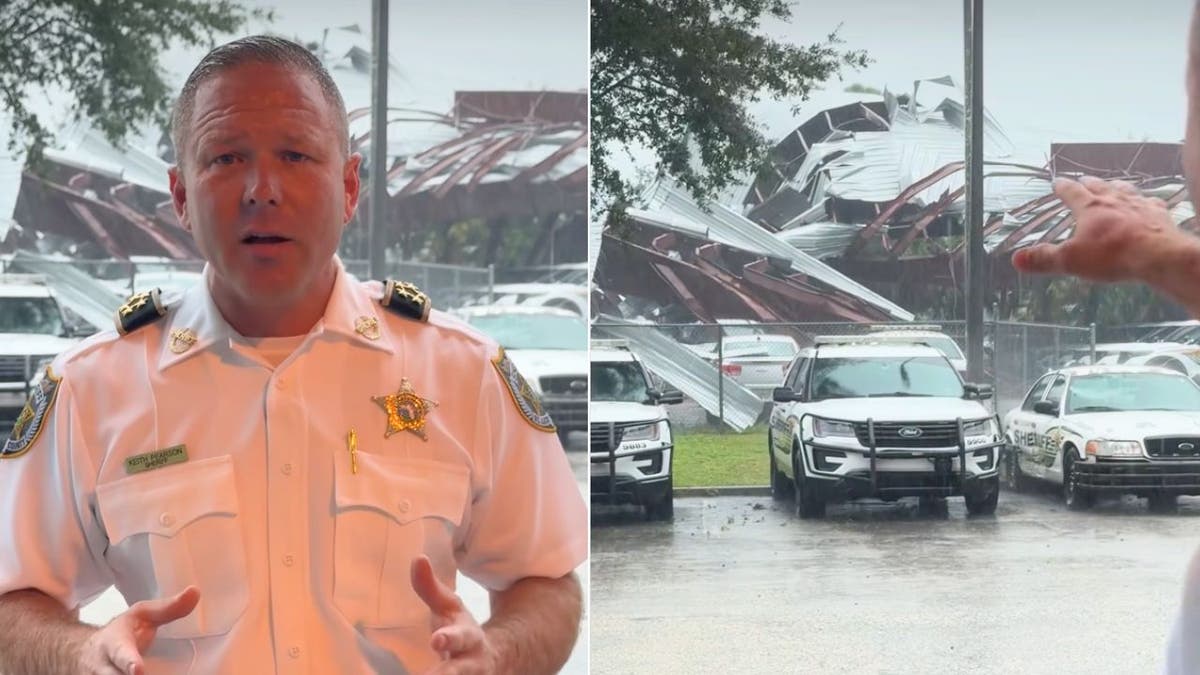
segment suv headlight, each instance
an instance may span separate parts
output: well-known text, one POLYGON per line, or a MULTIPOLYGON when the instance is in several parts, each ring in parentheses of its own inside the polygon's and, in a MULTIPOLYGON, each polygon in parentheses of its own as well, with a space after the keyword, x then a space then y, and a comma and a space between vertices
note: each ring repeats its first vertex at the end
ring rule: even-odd
POLYGON ((814 424, 813 428, 814 436, 821 437, 837 437, 856 438, 856 434, 853 425, 847 422, 833 421, 820 418, 814 418, 814 424))
POLYGON ((992 437, 999 433, 994 418, 988 418, 986 419, 968 423, 964 425, 964 437, 992 437))
POLYGON ((656 422, 648 424, 630 427, 626 428, 622 435, 622 442, 645 441, 657 441, 660 436, 660 424, 656 422))
POLYGON ((1096 456, 1125 457, 1138 457, 1142 456, 1142 444, 1138 441, 1115 441, 1094 440, 1086 442, 1086 454, 1096 456))

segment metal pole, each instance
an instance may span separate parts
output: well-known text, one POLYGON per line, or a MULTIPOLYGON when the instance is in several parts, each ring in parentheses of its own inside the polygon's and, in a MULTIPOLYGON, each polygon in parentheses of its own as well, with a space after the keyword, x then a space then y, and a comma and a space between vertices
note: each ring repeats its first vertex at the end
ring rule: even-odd
POLYGON ((1090 356, 1089 363, 1094 365, 1096 358, 1096 325, 1094 322, 1090 324, 1089 336, 1090 356))
POLYGON ((388 14, 389 0, 372 0, 372 24, 373 46, 371 67, 372 77, 372 125, 370 149, 370 207, 368 227, 368 279, 382 279, 387 276, 385 250, 387 219, 387 194, 386 187, 387 165, 387 132, 386 128, 388 61, 388 14))
POLYGON ((724 431, 725 424, 724 415, 724 390, 723 335, 723 327, 717 323, 718 337, 717 347, 718 363, 718 414, 720 422, 720 432, 724 431))
POLYGON ((985 257, 983 242, 983 159, 984 155, 983 136, 984 125, 983 104, 983 0, 964 0, 964 29, 966 96, 966 238, 967 248, 965 281, 968 375, 970 381, 977 382, 982 379, 983 363, 983 320, 984 284, 986 280, 985 257))

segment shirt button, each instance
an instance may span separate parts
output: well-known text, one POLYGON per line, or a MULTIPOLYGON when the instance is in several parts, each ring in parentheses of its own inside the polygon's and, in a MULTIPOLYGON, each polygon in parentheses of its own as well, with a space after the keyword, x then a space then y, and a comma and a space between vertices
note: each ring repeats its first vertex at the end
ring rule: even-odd
POLYGON ((288 386, 288 380, 283 377, 279 377, 276 382, 276 388, 280 390, 286 390, 288 386))
POLYGON ((293 465, 289 463, 282 465, 281 470, 284 475, 288 475, 290 476, 293 472, 293 465))
POLYGON ((162 526, 167 527, 172 526, 175 522, 175 518, 169 513, 164 513, 160 515, 159 521, 162 526))
POLYGON ((289 567, 294 564, 294 557, 291 555, 285 555, 283 558, 283 564, 289 567))
POLYGON ((292 646, 294 647, 289 648, 288 653, 290 657, 295 658, 299 658, 301 651, 300 647, 296 646, 292 646))
POLYGON ((400 513, 408 513, 411 505, 409 500, 402 500, 398 505, 400 513))

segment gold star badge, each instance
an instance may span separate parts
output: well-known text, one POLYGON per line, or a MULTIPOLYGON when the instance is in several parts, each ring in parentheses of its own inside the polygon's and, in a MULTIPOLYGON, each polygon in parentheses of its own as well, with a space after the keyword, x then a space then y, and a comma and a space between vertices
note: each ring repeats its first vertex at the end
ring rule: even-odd
POLYGON ((387 427, 384 438, 403 431, 411 431, 423 440, 427 440, 424 428, 427 415, 438 403, 418 396, 407 378, 402 378, 399 390, 395 393, 382 396, 373 396, 372 400, 378 404, 387 414, 387 427))

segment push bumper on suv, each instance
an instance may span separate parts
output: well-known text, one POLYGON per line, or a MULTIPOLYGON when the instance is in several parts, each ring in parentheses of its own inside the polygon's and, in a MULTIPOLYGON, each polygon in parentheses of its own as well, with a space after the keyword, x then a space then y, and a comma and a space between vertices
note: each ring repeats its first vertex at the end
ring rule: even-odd
POLYGON ((591 501, 599 503, 622 504, 647 504, 660 502, 671 488, 671 453, 673 446, 669 443, 656 442, 623 444, 622 433, 625 428, 646 425, 643 421, 629 423, 591 423, 590 431, 591 501))
POLYGON ((985 489, 982 481, 997 477, 1002 440, 968 444, 965 436, 963 420, 937 423, 877 423, 870 419, 865 422, 844 421, 855 426, 857 439, 844 444, 823 443, 806 438, 807 461, 806 472, 813 480, 810 486, 827 500, 852 499, 867 497, 892 498, 911 496, 958 496, 985 489), (901 427, 919 427, 930 430, 925 440, 901 438, 897 432, 901 427))

